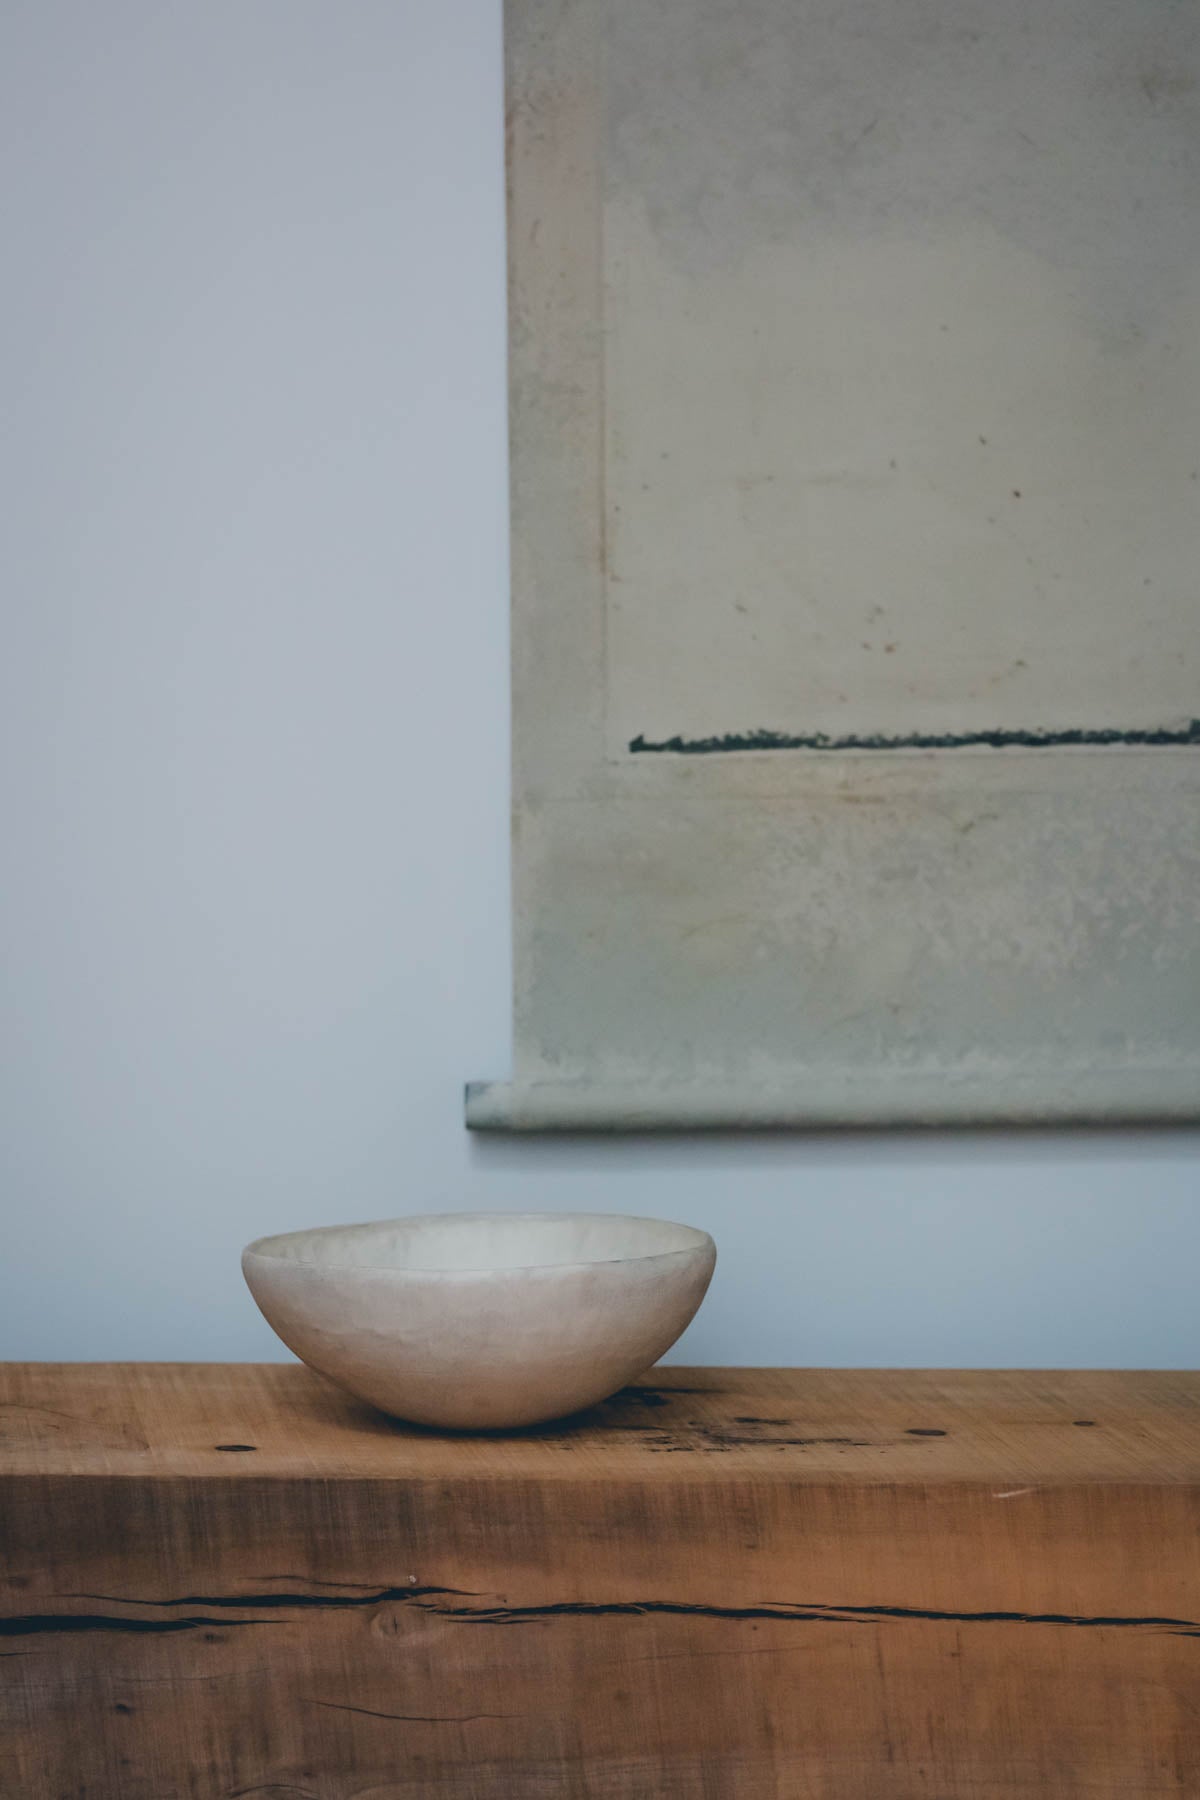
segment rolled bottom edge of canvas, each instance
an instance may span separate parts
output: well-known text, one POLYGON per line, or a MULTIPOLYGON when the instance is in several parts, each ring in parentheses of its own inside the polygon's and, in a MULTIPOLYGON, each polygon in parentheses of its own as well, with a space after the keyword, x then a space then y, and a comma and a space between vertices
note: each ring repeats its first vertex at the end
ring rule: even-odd
POLYGON ((1010 1125, 1200 1125, 1200 1067, 1156 1066, 980 1074, 948 1071, 814 1071, 786 1084, 741 1086, 731 1082, 689 1083, 554 1081, 472 1082, 465 1090, 465 1124, 480 1132, 763 1130, 1010 1125))

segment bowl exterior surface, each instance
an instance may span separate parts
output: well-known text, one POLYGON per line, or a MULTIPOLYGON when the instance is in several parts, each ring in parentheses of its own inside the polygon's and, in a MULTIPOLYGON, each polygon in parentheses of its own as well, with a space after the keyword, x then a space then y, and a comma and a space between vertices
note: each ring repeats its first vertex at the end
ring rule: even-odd
POLYGON ((262 1313, 289 1349, 317 1371, 387 1413, 426 1425, 460 1429, 509 1429, 556 1419, 604 1399, 657 1361, 679 1337, 703 1299, 716 1260, 711 1240, 674 1252, 619 1261, 490 1271, 427 1271, 323 1265, 244 1251, 242 1270, 262 1313))

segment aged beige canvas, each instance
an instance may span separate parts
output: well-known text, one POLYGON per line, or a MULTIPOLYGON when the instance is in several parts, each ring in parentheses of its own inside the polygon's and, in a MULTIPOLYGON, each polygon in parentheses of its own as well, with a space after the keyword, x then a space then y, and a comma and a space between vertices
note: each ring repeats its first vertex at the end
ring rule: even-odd
POLYGON ((650 8, 592 0, 508 0, 510 311, 514 654, 515 1060, 513 1081, 471 1087, 468 1123, 503 1128, 1197 1117, 1200 1099, 1200 10, 1160 0, 669 0, 650 8))

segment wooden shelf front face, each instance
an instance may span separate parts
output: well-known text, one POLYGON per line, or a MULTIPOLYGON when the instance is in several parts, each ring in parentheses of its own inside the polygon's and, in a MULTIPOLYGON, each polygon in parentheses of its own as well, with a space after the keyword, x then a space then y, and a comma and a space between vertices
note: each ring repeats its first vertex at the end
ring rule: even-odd
POLYGON ((583 1419, 515 1437, 468 1438, 411 1430, 367 1411, 296 1366, 51 1365, 0 1370, 0 1794, 24 1800, 425 1800, 598 1796, 603 1800, 1060 1800, 1200 1794, 1200 1377, 1185 1374, 660 1370, 583 1419))

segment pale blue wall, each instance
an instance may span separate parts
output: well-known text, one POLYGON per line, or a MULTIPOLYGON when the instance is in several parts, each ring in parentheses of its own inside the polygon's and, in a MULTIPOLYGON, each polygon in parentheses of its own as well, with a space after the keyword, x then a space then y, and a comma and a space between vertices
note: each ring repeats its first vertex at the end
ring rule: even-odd
POLYGON ((0 769, 4 1050, 0 1126, 6 1254, 0 1281, 0 1357, 270 1358, 279 1348, 243 1294, 236 1253, 247 1236, 295 1225, 441 1207, 608 1207, 680 1216, 711 1228, 723 1252, 716 1285, 683 1350, 699 1361, 1197 1364, 1200 1142, 1184 1134, 471 1143, 460 1129, 460 1082, 507 1069, 506 646, 501 128, 498 0, 7 0, 0 29, 4 209, 0 769))

